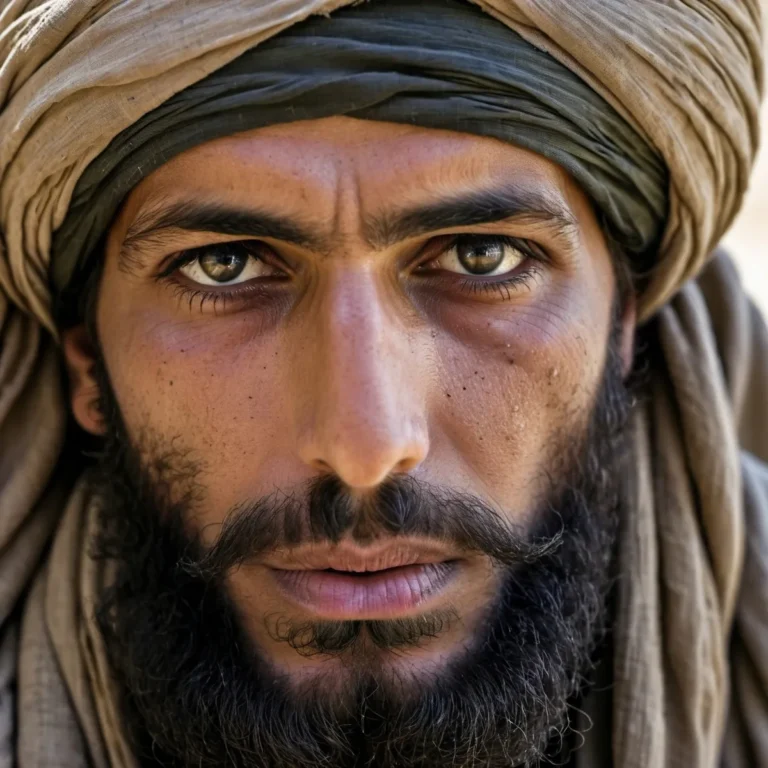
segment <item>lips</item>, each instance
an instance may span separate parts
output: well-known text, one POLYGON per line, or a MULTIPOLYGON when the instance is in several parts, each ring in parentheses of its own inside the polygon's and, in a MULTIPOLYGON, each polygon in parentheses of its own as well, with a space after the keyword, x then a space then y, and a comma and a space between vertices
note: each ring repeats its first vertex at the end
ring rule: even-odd
POLYGON ((375 549, 365 549, 341 544, 331 548, 307 548, 267 564, 279 589, 287 599, 313 614, 319 619, 354 620, 395 618, 417 612, 446 590, 456 577, 460 567, 459 561, 437 546, 417 546, 398 544, 375 549))

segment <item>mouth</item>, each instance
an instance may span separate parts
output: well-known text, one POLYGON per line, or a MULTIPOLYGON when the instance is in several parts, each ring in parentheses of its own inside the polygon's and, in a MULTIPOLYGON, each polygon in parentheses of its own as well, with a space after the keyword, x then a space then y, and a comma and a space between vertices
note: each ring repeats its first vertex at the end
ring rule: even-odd
POLYGON ((287 599, 323 620, 356 620, 391 619, 419 612, 445 591, 456 578, 461 568, 460 560, 436 547, 419 547, 399 544, 382 548, 362 548, 340 544, 333 547, 314 547, 293 553, 291 557, 267 564, 279 590, 287 599))

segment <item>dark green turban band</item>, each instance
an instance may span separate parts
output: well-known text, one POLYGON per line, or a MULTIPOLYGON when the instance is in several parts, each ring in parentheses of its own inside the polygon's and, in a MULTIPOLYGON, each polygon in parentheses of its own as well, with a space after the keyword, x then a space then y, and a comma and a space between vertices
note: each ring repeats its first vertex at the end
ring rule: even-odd
POLYGON ((607 231, 629 255, 639 258, 659 241, 667 213, 668 176, 663 158, 607 102, 570 70, 476 7, 456 0, 382 0, 335 11, 330 17, 312 17, 257 46, 203 80, 183 90, 118 135, 79 178, 66 219, 54 235, 52 259, 53 288, 59 320, 65 323, 99 254, 101 241, 126 194, 142 179, 172 157, 204 142, 261 126, 338 115, 453 130, 500 139, 539 153, 567 170, 591 198, 607 231))

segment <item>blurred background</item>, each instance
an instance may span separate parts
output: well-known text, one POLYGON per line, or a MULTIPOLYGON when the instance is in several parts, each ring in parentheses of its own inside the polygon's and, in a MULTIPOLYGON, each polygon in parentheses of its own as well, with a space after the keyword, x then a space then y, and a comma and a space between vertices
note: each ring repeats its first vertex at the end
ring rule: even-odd
POLYGON ((723 241, 736 261, 747 289, 760 306, 764 316, 768 319, 768 104, 764 102, 762 116, 762 146, 756 169, 752 177, 746 203, 734 225, 723 241))

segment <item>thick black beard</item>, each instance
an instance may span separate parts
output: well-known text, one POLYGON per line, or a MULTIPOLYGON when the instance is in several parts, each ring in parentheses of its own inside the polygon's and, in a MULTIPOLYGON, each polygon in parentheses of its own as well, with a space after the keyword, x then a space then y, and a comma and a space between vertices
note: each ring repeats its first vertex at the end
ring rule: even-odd
MULTIPOLYGON (((373 668, 355 673, 346 705, 322 695, 321 687, 297 691, 276 677, 244 632, 219 577, 232 563, 243 561, 277 538, 334 538, 360 527, 361 511, 355 513, 341 484, 322 477, 311 488, 309 522, 297 523, 286 510, 264 500, 232 512, 235 522, 229 545, 206 551, 183 531, 182 522, 201 497, 193 482, 194 464, 176 450, 154 451, 155 460, 142 459, 127 437, 103 364, 99 364, 108 435, 95 482, 102 501, 102 533, 93 554, 117 561, 117 581, 103 594, 97 616, 121 696, 124 719, 141 766, 316 768, 439 766, 531 766, 559 756, 569 731, 569 705, 584 686, 592 667, 591 656, 608 624, 607 600, 616 533, 622 505, 619 487, 630 401, 621 376, 614 332, 602 385, 587 428, 559 439, 559 457, 550 469, 553 480, 551 499, 541 510, 542 528, 525 537, 504 525, 480 499, 447 492, 438 495, 442 503, 449 499, 455 524, 447 524, 448 537, 463 530, 465 547, 485 552, 504 570, 503 588, 472 646, 431 683, 422 681, 403 696, 373 668), (268 540, 247 541, 271 519, 277 521, 268 540), (461 513, 481 522, 475 529, 461 529, 461 513)), ((452 619, 440 614, 420 622, 339 622, 285 627, 283 639, 298 649, 321 653, 346 653, 364 632, 386 648, 416 646, 452 619)), ((379 504, 368 505, 361 537, 425 530, 439 518, 433 495, 407 479, 383 485, 379 504)))

